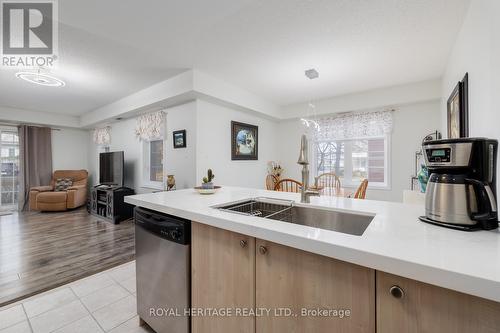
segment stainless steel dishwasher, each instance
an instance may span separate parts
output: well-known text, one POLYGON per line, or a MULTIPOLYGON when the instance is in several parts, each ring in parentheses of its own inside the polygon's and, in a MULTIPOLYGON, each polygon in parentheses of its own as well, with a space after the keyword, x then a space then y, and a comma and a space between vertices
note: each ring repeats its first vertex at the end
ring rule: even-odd
POLYGON ((183 314, 190 308, 190 255, 191 221, 137 207, 134 211, 135 224, 136 267, 137 281, 137 306, 139 317, 158 333, 174 332, 179 333, 190 332, 190 317, 183 314))

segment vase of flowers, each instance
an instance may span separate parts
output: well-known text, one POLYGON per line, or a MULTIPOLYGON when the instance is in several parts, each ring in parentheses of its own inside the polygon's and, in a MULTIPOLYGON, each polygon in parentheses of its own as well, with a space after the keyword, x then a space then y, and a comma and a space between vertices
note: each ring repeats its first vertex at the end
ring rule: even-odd
POLYGON ((268 173, 272 175, 278 180, 279 180, 282 175, 284 171, 279 162, 270 161, 269 163, 268 161, 268 173))

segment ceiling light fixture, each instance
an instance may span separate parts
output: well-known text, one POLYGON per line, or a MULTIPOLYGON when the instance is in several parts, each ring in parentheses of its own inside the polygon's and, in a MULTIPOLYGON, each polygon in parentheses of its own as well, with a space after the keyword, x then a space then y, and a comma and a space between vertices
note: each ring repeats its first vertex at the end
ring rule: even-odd
POLYGON ((23 71, 15 74, 17 78, 36 84, 45 86, 56 87, 61 87, 65 86, 65 82, 60 79, 48 74, 42 73, 41 74, 40 70, 37 72, 27 72, 23 71))
MULTIPOLYGON (((311 102, 309 102, 308 105, 306 115, 305 117, 300 119, 306 130, 307 131, 313 130, 319 133, 321 130, 320 126, 317 120, 316 109, 315 105, 311 102)), ((310 80, 315 79, 319 77, 319 73, 316 69, 312 68, 304 71, 306 77, 310 79, 310 80)))

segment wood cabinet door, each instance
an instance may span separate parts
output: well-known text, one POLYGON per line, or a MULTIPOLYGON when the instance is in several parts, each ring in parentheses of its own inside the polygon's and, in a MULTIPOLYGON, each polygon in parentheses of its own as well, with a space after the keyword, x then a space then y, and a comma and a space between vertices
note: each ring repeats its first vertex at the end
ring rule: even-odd
POLYGON ((271 309, 270 315, 256 317, 256 333, 268 332, 279 333, 304 332, 325 332, 348 333, 375 332, 375 274, 374 270, 288 247, 257 239, 256 244, 256 308, 271 309), (318 312, 312 312, 318 309, 330 310, 327 316, 320 316, 318 312), (279 310, 280 308, 289 309, 293 312, 291 316, 283 316, 287 310, 279 310), (344 317, 340 318, 342 309, 344 317), (350 311, 348 317, 346 310, 350 311), (334 310, 338 310, 336 316, 334 310))
MULTIPOLYGON (((255 305, 255 238, 235 233, 221 229, 193 222, 192 227, 192 306, 193 310, 210 308, 215 309, 229 308, 236 312, 236 308, 244 308, 253 309, 255 305)), ((255 333, 255 317, 236 316, 234 312, 229 316, 192 316, 192 333, 219 333, 224 332, 255 333)))
POLYGON ((386 273, 377 271, 377 331, 385 333, 487 333, 500 332, 500 304, 495 302, 417 281, 386 273), (397 288, 391 293, 392 287, 397 288))

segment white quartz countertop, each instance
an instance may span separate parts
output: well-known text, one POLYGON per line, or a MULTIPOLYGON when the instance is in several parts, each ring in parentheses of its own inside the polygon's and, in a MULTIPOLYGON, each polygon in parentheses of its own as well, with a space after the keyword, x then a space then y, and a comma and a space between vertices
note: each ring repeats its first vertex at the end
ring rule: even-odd
POLYGON ((125 202, 135 205, 198 222, 345 261, 432 284, 500 302, 500 234, 499 230, 467 232, 445 228, 420 222, 417 217, 424 214, 424 206, 377 201, 324 196, 311 198, 311 204, 300 204, 300 194, 224 186, 213 195, 201 195, 192 189, 127 196, 125 202), (236 214, 215 209, 211 206, 257 197, 266 197, 293 200, 299 205, 309 205, 334 210, 376 215, 362 236, 357 236, 321 229, 267 219, 236 214))

